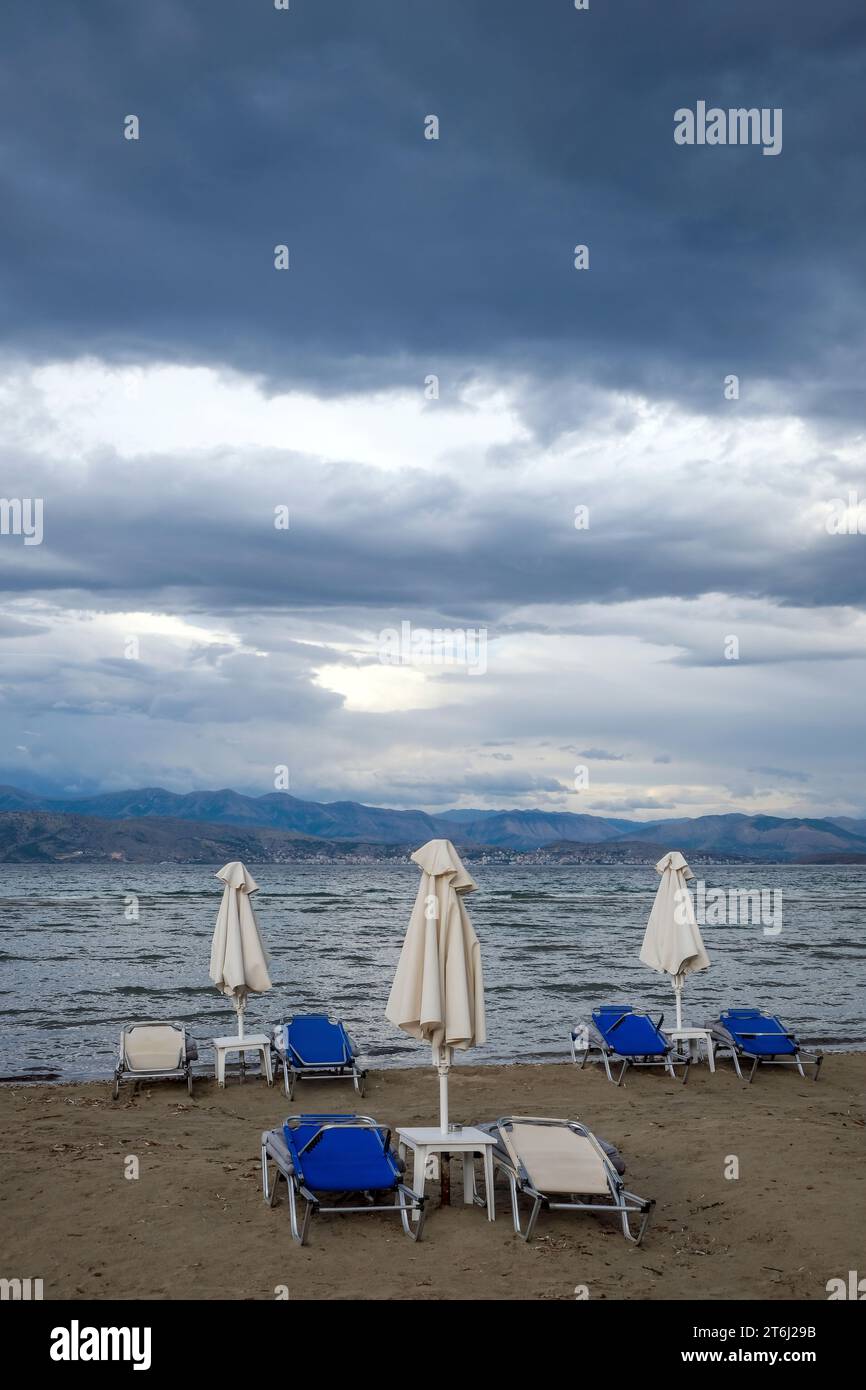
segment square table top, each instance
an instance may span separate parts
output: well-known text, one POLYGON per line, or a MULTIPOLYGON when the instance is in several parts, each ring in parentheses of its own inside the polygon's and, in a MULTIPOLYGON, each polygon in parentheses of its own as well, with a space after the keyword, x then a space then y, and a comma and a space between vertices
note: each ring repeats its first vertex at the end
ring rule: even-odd
POLYGON ((496 1143, 494 1137, 476 1128, 468 1126, 443 1134, 439 1126, 430 1127, 398 1127, 396 1132, 400 1140, 413 1147, 437 1148, 453 1152, 463 1148, 479 1149, 496 1143))

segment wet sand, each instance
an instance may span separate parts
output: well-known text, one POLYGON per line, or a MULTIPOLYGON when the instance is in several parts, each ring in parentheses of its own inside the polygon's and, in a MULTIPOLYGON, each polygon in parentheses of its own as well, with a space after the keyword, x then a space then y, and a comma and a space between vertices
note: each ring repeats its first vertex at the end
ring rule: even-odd
POLYGON ((738 1082, 727 1063, 713 1076, 696 1066, 686 1087, 651 1072, 636 1073, 618 1090, 594 1066, 582 1072, 570 1065, 456 1066, 451 1075, 452 1119, 465 1123, 518 1113, 578 1118, 619 1147, 626 1160, 628 1186, 658 1203, 642 1248, 628 1245, 610 1218, 544 1212, 529 1246, 513 1234, 506 1185, 497 1183, 497 1221, 491 1225, 480 1208, 463 1207, 458 1161, 453 1163, 454 1206, 442 1209, 434 1183, 424 1239, 414 1245, 391 1216, 337 1216, 314 1219, 307 1248, 291 1240, 284 1192, 273 1210, 261 1201, 259 1134, 298 1110, 360 1110, 391 1126, 436 1123, 437 1085, 432 1070, 373 1071, 362 1103, 348 1084, 300 1083, 294 1105, 249 1072, 244 1085, 232 1076, 222 1092, 211 1079, 198 1080, 191 1102, 182 1083, 155 1083, 112 1103, 108 1084, 0 1086, 3 1141, 0 1192, 0 1276, 43 1279, 45 1299, 273 1299, 279 1285, 294 1299, 573 1299, 580 1284, 596 1299, 826 1299, 826 1281, 866 1267, 864 1145, 866 1054, 829 1054, 817 1085, 782 1069, 761 1073, 751 1087, 738 1082), (128 1156, 139 1159, 139 1179, 124 1177, 128 1156), (739 1178, 727 1179, 732 1155, 739 1161, 739 1178))

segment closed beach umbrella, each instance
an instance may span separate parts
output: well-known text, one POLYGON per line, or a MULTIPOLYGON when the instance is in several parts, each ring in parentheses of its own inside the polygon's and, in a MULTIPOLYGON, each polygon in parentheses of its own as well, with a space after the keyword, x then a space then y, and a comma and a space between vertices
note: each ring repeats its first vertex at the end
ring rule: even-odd
POLYGON ((423 872, 386 1010, 386 1017, 404 1032, 431 1045, 434 1065, 438 1068, 440 1081, 440 1126, 442 1134, 448 1133, 448 1075, 454 1048, 463 1051, 486 1041, 482 967, 479 944, 463 900, 476 886, 449 840, 431 840, 410 856, 423 872))
POLYGON ((680 852, 669 852, 656 865, 656 871, 662 875, 646 930, 639 959, 651 968, 671 975, 676 996, 677 1028, 682 1028, 681 994, 685 977, 692 972, 708 968, 710 964, 695 917, 693 904, 686 881, 694 876, 680 852))
POLYGON ((241 862, 232 862, 224 866, 215 876, 225 884, 213 938, 209 974, 217 989, 232 999, 238 1017, 238 1037, 243 1038, 243 1014, 248 994, 267 992, 271 987, 266 961, 266 954, 250 899, 259 886, 241 862))

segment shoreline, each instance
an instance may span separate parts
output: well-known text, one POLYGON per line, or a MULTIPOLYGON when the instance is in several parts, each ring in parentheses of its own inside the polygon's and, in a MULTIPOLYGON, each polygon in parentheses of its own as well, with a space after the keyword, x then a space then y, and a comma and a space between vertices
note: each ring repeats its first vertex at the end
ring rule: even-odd
POLYGON ((864 1265, 863 1239, 850 1213, 863 1208, 866 1054, 830 1053, 817 1083, 780 1069, 760 1073, 751 1086, 739 1083, 727 1063, 712 1077, 705 1066, 693 1067, 687 1086, 647 1071, 631 1076, 619 1090, 597 1069, 581 1071, 570 1064, 456 1065, 452 1071, 452 1117, 465 1124, 516 1112, 578 1118, 623 1152, 628 1187, 658 1203, 643 1247, 628 1246, 610 1219, 565 1213, 541 1213, 535 1239, 527 1245, 513 1234, 505 1184, 496 1184, 496 1223, 472 1207, 440 1208, 434 1184, 423 1242, 412 1244, 389 1215, 320 1217, 313 1222, 309 1246, 300 1249, 291 1240, 284 1197, 270 1210, 260 1196, 259 1133, 298 1111, 362 1111, 391 1126, 435 1123, 437 1092, 433 1068, 373 1070, 363 1102, 347 1084, 299 1083, 294 1104, 252 1074, 219 1090, 213 1080, 197 1080, 192 1101, 178 1083, 155 1083, 112 1103, 108 1082, 10 1083, 0 1087, 4 1142, 0 1159, 0 1220, 5 1270, 44 1280, 45 1299, 274 1299, 276 1286, 287 1285, 291 1299, 573 1299, 576 1286, 586 1284, 591 1299, 827 1299, 826 1283, 864 1265), (124 1177, 131 1156, 140 1164, 137 1181, 124 1177), (733 1155, 739 1167, 736 1181, 724 1176, 733 1155))
MULTIPOLYGON (((99 1071, 85 1076, 65 1076, 61 1073, 34 1075, 24 1073, 7 1076, 0 1074, 0 1088, 31 1086, 40 1087, 81 1087, 108 1083, 110 1068, 106 1067, 99 1071)), ((429 1060, 409 1062, 401 1058, 399 1062, 391 1063, 368 1052, 361 1053, 360 1060, 371 1071, 384 1073, 403 1072, 414 1075, 429 1069, 429 1060)), ((521 1058, 511 1062, 474 1060, 466 1065, 477 1070, 501 1069, 505 1071, 517 1067, 540 1068, 556 1066, 570 1062, 570 1058, 521 1058)), ((826 1043, 810 1038, 806 1045, 833 1057, 858 1057, 866 1054, 866 1038, 842 1043, 826 1043)), ((203 1039, 200 1043, 205 1050, 205 1059, 200 1058, 192 1067, 194 1083, 204 1083, 213 1078, 213 1066, 209 1059, 209 1040, 203 1039)), ((593 1057, 586 1065, 587 1073, 596 1068, 603 1072, 602 1062, 593 1057)), ((226 1071, 234 1077, 239 1069, 238 1063, 229 1061, 226 1071)), ((719 1064, 722 1070, 731 1069, 730 1059, 725 1058, 719 1064)), ((453 1065, 461 1067, 465 1064, 458 1061, 453 1065)))

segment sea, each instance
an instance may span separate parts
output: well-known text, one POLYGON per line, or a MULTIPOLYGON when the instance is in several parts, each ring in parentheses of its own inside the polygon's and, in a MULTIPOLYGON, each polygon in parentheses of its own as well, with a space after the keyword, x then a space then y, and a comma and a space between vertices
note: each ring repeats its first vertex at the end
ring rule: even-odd
MULTIPOLYGON (((110 1076, 123 1023, 160 1018, 186 1022, 199 1042, 202 1068, 210 1065, 209 1038, 236 1030, 235 1013, 208 981, 210 943, 222 886, 209 865, 4 865, 0 900, 0 1080, 82 1080, 110 1076)), ((675 1019, 671 984, 637 959, 658 880, 653 866, 494 864, 470 865, 478 889, 466 901, 482 946, 489 1041, 464 1059, 479 1064, 567 1061, 570 1029, 601 1003, 627 1003, 675 1019)), ((866 1049, 866 866, 724 865, 695 869, 715 907, 702 930, 712 967, 686 980, 683 1022, 701 1025, 729 1006, 756 1005, 775 1012, 807 1042, 831 1049, 866 1049), (758 921, 754 896, 749 913, 731 905, 731 893, 761 892, 782 911, 758 921), (726 913, 719 906, 718 888, 726 889, 726 913)), ((261 1031, 295 1012, 324 1011, 343 1019, 370 1067, 430 1066, 429 1050, 392 1027, 383 1013, 418 884, 418 870, 411 862, 248 865, 261 887, 253 902, 271 960, 272 992, 249 999, 246 1031, 261 1031)))

